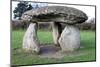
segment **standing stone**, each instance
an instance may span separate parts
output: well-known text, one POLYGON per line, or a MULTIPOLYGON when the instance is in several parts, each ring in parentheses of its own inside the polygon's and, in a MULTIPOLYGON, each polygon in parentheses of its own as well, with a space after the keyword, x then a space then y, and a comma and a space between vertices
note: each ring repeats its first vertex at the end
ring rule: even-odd
POLYGON ((80 46, 80 33, 78 28, 74 26, 68 25, 66 25, 66 26, 62 33, 60 38, 59 39, 59 43, 61 47, 62 51, 73 51, 79 48, 80 46))
POLYGON ((61 26, 61 24, 56 22, 55 22, 53 23, 52 24, 53 36, 54 44, 58 46, 59 46, 58 40, 62 31, 61 26))
POLYGON ((39 53, 40 49, 38 40, 37 35, 37 27, 36 23, 31 23, 28 28, 24 36, 23 41, 23 49, 28 50, 30 50, 36 53, 39 53))

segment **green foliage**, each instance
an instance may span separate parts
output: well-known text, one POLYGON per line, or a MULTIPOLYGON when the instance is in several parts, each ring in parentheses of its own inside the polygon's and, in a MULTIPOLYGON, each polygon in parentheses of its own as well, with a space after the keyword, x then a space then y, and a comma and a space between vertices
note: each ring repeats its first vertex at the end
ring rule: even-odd
POLYGON ((14 14, 14 18, 20 17, 18 18, 21 19, 19 18, 23 15, 21 14, 28 10, 32 9, 32 8, 31 4, 27 4, 29 3, 25 1, 26 2, 21 2, 17 4, 17 6, 13 12, 14 14))
MULTIPOLYGON (((12 60, 12 64, 17 65, 21 65, 36 64, 41 64, 56 63, 71 62, 87 61, 94 61, 96 60, 95 56, 96 58, 95 53, 95 46, 96 48, 95 44, 96 46, 95 41, 95 32, 91 31, 81 31, 81 44, 82 48, 79 49, 78 53, 73 53, 75 54, 69 55, 67 53, 67 55, 60 59, 48 58, 41 58, 36 55, 35 55, 31 53, 25 53, 22 49, 22 42, 23 36, 25 32, 25 30, 14 30, 16 31, 12 31, 12 46, 11 44, 12 50, 12 56, 11 54, 12 60)), ((38 31, 38 37, 41 43, 51 43, 53 42, 52 33, 53 32, 47 31, 38 31)))

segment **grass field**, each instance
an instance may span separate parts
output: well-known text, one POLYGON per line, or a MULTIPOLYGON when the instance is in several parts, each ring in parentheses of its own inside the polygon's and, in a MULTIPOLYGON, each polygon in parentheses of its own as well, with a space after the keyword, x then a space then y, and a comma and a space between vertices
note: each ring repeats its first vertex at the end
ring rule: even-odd
MULTIPOLYGON (((67 56, 67 55, 60 59, 48 58, 41 58, 36 55, 35 55, 31 53, 26 53, 21 50, 22 46, 22 42, 23 36, 25 32, 24 30, 14 30, 16 31, 12 31, 12 40, 11 38, 12 42, 11 46, 12 48, 11 63, 14 65, 26 65, 30 64, 28 65, 34 64, 32 65, 37 64, 41 64, 56 63, 71 62, 87 61, 94 61, 96 60, 95 56, 96 58, 95 53, 95 44, 96 46, 95 41, 95 32, 93 31, 81 31, 81 43, 82 47, 83 47, 85 48, 81 48, 79 49, 80 53, 76 55, 77 54, 70 55, 72 56, 67 56)), ((53 43, 52 32, 46 31, 38 31, 38 37, 41 43, 53 43)))

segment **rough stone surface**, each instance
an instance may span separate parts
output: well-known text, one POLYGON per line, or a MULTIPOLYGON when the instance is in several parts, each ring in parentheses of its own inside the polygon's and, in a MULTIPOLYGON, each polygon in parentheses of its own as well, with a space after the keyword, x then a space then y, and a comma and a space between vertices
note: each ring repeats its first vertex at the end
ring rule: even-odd
POLYGON ((58 42, 57 42, 59 35, 58 30, 58 26, 55 25, 55 23, 52 23, 52 27, 53 35, 54 44, 56 44, 57 46, 58 42))
POLYGON ((89 19, 88 18, 86 14, 80 10, 79 10, 75 8, 63 6, 49 6, 45 7, 42 7, 37 9, 33 9, 25 12, 22 16, 21 18, 24 20, 38 21, 43 22, 41 21, 45 22, 43 21, 50 21, 48 22, 53 21, 60 22, 69 24, 73 24, 85 22, 85 20, 89 19))
POLYGON ((54 43, 55 45, 59 46, 58 40, 62 31, 61 26, 62 25, 56 22, 55 22, 53 23, 52 24, 52 30, 54 43), (60 28, 60 29, 59 30, 59 28, 60 28))
POLYGON ((67 24, 63 31, 59 39, 59 43, 61 47, 62 51, 73 51, 79 48, 80 46, 80 33, 78 28, 74 26, 68 25, 67 24))
POLYGON ((39 42, 37 38, 37 29, 36 25, 37 27, 36 23, 31 23, 28 28, 23 38, 23 49, 27 50, 31 50, 36 53, 39 53, 40 49, 39 44, 39 42))

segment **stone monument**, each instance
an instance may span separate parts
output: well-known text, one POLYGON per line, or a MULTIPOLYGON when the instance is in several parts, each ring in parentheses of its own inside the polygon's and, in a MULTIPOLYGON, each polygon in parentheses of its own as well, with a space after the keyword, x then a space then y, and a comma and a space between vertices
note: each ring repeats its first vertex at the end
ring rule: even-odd
POLYGON ((35 9, 34 9, 27 11, 24 13, 23 14, 21 18, 23 21, 30 22, 30 24, 27 30, 23 39, 23 49, 27 49, 25 50, 29 49, 34 51, 38 53, 40 51, 39 42, 37 36, 37 31, 36 27, 37 28, 36 24, 38 24, 40 22, 51 22, 52 27, 53 31, 53 35, 54 43, 55 44, 59 46, 60 46, 62 51, 73 51, 78 49, 79 47, 80 49, 80 34, 79 30, 75 25, 75 24, 79 24, 85 22, 88 18, 86 14, 80 10, 79 10, 75 8, 64 6, 45 6, 47 7, 43 7, 35 9), (63 31, 62 26, 61 24, 65 24, 66 25, 63 31))

